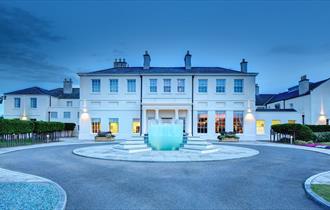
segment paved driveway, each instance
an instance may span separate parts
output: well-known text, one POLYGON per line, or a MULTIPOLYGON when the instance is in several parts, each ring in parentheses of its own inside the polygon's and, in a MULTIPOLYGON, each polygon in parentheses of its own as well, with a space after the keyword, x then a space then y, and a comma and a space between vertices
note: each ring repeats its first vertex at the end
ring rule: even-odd
POLYGON ((147 163, 112 161, 85 158, 73 155, 72 149, 89 145, 73 145, 26 150, 0 155, 0 167, 8 169, 37 175, 53 180, 63 187, 68 196, 67 209, 153 209, 157 208, 166 209, 322 209, 306 197, 302 184, 309 176, 323 171, 330 170, 330 156, 318 153, 293 149, 257 146, 242 146, 259 150, 260 154, 252 157, 241 159, 212 162, 168 163, 147 163))

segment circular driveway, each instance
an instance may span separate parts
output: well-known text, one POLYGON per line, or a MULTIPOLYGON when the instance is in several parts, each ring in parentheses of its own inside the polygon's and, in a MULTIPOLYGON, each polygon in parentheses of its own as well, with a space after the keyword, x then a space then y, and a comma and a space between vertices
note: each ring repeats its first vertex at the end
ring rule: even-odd
POLYGON ((7 169, 36 175, 50 179, 60 185, 67 192, 67 209, 153 209, 157 208, 166 209, 322 209, 306 196, 303 187, 303 182, 309 177, 317 173, 330 170, 330 156, 313 152, 294 149, 258 146, 239 146, 258 150, 261 154, 247 158, 210 162, 160 163, 130 162, 92 159, 77 156, 72 154, 73 149, 88 145, 63 146, 24 150, 0 155, 0 167, 7 169))

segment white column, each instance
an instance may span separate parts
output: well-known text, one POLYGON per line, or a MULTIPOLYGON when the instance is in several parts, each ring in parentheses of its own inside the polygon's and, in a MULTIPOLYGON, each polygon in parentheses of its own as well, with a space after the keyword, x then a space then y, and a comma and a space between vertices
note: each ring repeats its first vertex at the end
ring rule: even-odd
POLYGON ((155 120, 157 124, 160 122, 159 119, 159 109, 155 109, 155 120))
POLYGON ((186 123, 186 131, 190 137, 192 133, 191 130, 192 125, 191 124, 192 119, 191 116, 191 110, 189 109, 187 110, 186 123))
POLYGON ((147 111, 148 110, 144 109, 143 109, 142 113, 143 111, 142 118, 142 133, 143 135, 147 133, 147 111))
POLYGON ((233 111, 231 110, 227 110, 226 112, 225 127, 225 131, 228 132, 232 132, 233 130, 233 111))
POLYGON ((175 109, 175 123, 177 123, 179 119, 179 110, 177 109, 175 109))

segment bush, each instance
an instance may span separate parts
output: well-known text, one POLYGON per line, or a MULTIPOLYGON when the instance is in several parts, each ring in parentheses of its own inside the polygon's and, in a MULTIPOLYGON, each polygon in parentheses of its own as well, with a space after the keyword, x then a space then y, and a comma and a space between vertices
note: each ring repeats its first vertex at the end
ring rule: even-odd
POLYGON ((51 122, 39 121, 35 121, 34 124, 34 133, 39 133, 37 134, 45 133, 49 133, 53 132, 62 131, 64 130, 64 123, 58 122, 51 122))
POLYGON ((32 133, 34 129, 34 125, 33 122, 29 121, 24 121, 16 119, 0 119, 0 135, 17 134, 23 134, 32 133))
POLYGON ((73 131, 75 128, 76 124, 74 123, 64 123, 64 130, 67 131, 73 131))
POLYGON ((96 136, 96 137, 100 137, 113 138, 116 136, 114 135, 110 132, 99 132, 96 136))
POLYGON ((235 134, 237 133, 231 132, 224 132, 220 134, 217 138, 221 141, 225 139, 239 139, 239 137, 235 134))
POLYGON ((314 132, 330 132, 330 125, 306 125, 314 132))
POLYGON ((278 125, 273 125, 271 126, 272 130, 278 133, 287 135, 291 135, 295 137, 296 138, 294 139, 307 141, 315 139, 315 136, 314 136, 312 131, 308 126, 300 124, 276 124, 278 125))
POLYGON ((294 144, 303 145, 307 144, 307 142, 305 141, 300 140, 296 140, 295 139, 294 144))
POLYGON ((316 137, 315 140, 317 142, 330 142, 330 132, 320 132, 318 133, 314 133, 316 137))

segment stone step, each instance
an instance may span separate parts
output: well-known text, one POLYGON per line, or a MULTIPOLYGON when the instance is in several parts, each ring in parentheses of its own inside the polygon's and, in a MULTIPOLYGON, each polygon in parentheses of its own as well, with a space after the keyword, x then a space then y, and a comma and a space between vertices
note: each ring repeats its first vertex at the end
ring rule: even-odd
POLYGON ((152 150, 152 149, 148 147, 144 148, 132 149, 125 149, 115 148, 116 150, 117 151, 125 153, 132 153, 147 152, 152 150))
POLYGON ((211 144, 207 145, 190 144, 185 144, 183 147, 183 148, 188 149, 193 149, 202 150, 206 150, 216 148, 215 146, 211 144))
POLYGON ((149 147, 145 144, 121 144, 114 146, 114 148, 119 149, 140 149, 147 148, 149 147))
POLYGON ((201 145, 209 145, 212 144, 206 141, 192 141, 188 140, 186 144, 190 144, 201 145))
POLYGON ((134 145, 145 144, 143 140, 127 140, 119 143, 122 145, 134 145))
POLYGON ((219 149, 217 148, 202 150, 196 149, 184 148, 180 148, 180 151, 189 152, 198 153, 205 154, 214 153, 219 151, 219 149))

